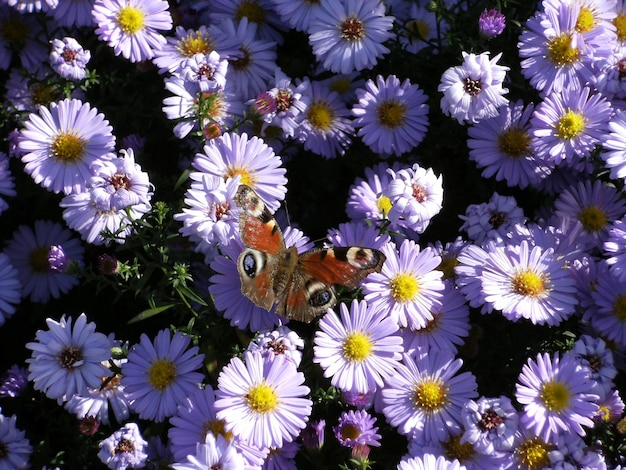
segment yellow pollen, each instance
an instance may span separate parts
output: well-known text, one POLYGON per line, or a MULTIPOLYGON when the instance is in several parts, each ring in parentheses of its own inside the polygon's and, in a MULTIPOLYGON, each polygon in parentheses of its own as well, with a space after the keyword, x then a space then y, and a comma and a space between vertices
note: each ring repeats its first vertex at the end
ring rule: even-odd
POLYGON ((626 41, 626 12, 620 11, 617 16, 613 19, 613 23, 616 28, 616 30, 618 41, 622 42, 626 41))
POLYGON ((314 128, 323 131, 328 131, 332 126, 334 118, 333 110, 329 107, 327 102, 323 101, 317 101, 310 105, 307 111, 307 118, 314 128))
POLYGON ((429 26, 426 22, 418 20, 412 20, 407 23, 405 27, 411 39, 416 39, 425 40, 430 34, 430 30, 429 26))
POLYGON ((347 335, 347 336, 343 343, 343 354, 346 359, 352 362, 361 362, 370 357, 372 351, 373 345, 368 335, 360 332, 354 332, 347 335))
POLYGON ((444 386, 434 381, 428 381, 420 384, 414 389, 413 396, 413 404, 427 413, 434 413, 441 409, 447 403, 447 387, 444 386))
POLYGON ((208 34, 204 34, 200 31, 194 31, 185 37, 180 39, 176 47, 181 54, 186 57, 191 57, 197 53, 208 54, 216 49, 215 48, 208 34))
POLYGON ((443 256, 440 264, 436 269, 443 272, 443 279, 453 279, 455 276, 455 268, 459 263, 457 258, 452 256, 443 256))
POLYGON ((153 388, 159 391, 163 391, 173 383, 176 377, 176 367, 173 362, 167 359, 158 359, 152 363, 148 370, 148 381, 153 388))
POLYGON ((501 132, 497 139, 498 150, 505 155, 514 159, 526 157, 530 154, 530 137, 528 132, 518 127, 514 126, 501 132))
POLYGON ((546 409, 555 412, 560 413, 566 410, 570 407, 570 402, 571 396, 569 390, 565 384, 558 381, 554 380, 544 384, 541 388, 540 397, 546 409))
POLYGON ((552 449, 552 447, 539 438, 535 437, 522 443, 515 451, 515 453, 519 462, 518 468, 526 470, 541 470, 550 463, 548 454, 552 449))
POLYGON ((406 109, 405 105, 392 100, 388 100, 380 103, 377 109, 377 113, 378 119, 381 125, 388 128, 394 128, 402 125, 405 121, 406 109))
POLYGON ((72 133, 66 132, 67 133, 62 133, 57 136, 52 143, 50 148, 52 155, 55 159, 67 164, 75 163, 83 158, 86 144, 84 140, 72 133))
POLYGON ((462 435, 461 434, 451 437, 448 442, 443 443, 446 455, 450 460, 457 459, 461 463, 471 460, 475 454, 474 448, 472 444, 468 442, 464 443, 460 443, 462 435))
POLYGON ((385 196, 386 195, 382 195, 377 198, 376 203, 378 209, 381 214, 386 215, 387 215, 392 207, 392 203, 389 197, 385 196))
POLYGON ((145 22, 144 13, 140 9, 129 6, 125 6, 119 10, 116 20, 123 32, 127 34, 133 35, 139 32, 143 29, 145 22))
POLYGON ((559 118, 555 126, 555 135, 559 138, 565 140, 573 139, 578 136, 585 130, 586 120, 582 114, 574 112, 573 110, 569 109, 566 113, 559 118))
POLYGON ((234 15, 237 22, 244 18, 247 18, 249 22, 260 24, 264 23, 266 19, 266 13, 262 6, 257 1, 251 0, 245 0, 238 5, 235 11, 234 15))
POLYGON ((274 411, 277 407, 279 403, 278 397, 273 389, 265 383, 260 384, 250 388, 245 398, 248 405, 252 411, 258 414, 263 414, 274 411))
POLYGON ((413 275, 406 273, 398 273, 391 281, 390 285, 392 297, 398 302, 406 302, 414 299, 419 291, 419 282, 413 275))
POLYGON ((239 167, 240 168, 227 168, 226 179, 235 177, 240 175, 240 184, 242 184, 253 187, 255 186, 256 180, 253 176, 247 169, 239 167))
POLYGON ((527 297, 540 297, 547 289, 547 283, 543 276, 541 276, 529 270, 525 270, 516 274, 511 280, 511 286, 514 293, 527 297))
POLYGON ((613 311, 613 314, 622 322, 626 323, 626 295, 618 295, 615 300, 613 311))
POLYGON ((579 33, 586 33, 592 30, 595 26, 595 19, 592 11, 585 7, 581 7, 577 20, 575 28, 579 33))
POLYGON ((547 45, 548 53, 548 59, 558 66, 567 66, 579 60, 580 52, 577 48, 572 47, 572 38, 570 33, 563 33, 562 35, 549 40, 547 45))
POLYGON ((38 273, 48 273, 50 270, 50 264, 48 260, 48 254, 50 250, 50 247, 37 247, 30 252, 29 256, 28 263, 33 272, 38 273))
POLYGON ((223 436, 226 440, 230 442, 232 440, 233 436, 232 432, 226 431, 225 426, 226 422, 223 420, 210 420, 204 423, 203 427, 205 435, 201 436, 200 442, 204 441, 207 433, 210 432, 216 437, 219 435, 223 436))
POLYGON ((586 232, 593 233, 598 232, 604 228, 608 222, 607 214, 599 207, 590 205, 581 209, 578 215, 578 219, 581 223, 586 232))

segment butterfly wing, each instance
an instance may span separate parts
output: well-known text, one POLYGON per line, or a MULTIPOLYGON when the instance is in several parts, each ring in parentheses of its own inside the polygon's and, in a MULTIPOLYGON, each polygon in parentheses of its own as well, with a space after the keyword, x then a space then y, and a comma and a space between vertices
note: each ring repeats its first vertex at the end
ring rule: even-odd
POLYGON ((335 305, 337 300, 333 285, 341 285, 352 289, 371 272, 379 272, 386 258, 379 250, 359 247, 337 247, 327 249, 316 249, 305 252, 300 256, 285 297, 279 302, 277 313, 299 321, 308 322, 335 305))

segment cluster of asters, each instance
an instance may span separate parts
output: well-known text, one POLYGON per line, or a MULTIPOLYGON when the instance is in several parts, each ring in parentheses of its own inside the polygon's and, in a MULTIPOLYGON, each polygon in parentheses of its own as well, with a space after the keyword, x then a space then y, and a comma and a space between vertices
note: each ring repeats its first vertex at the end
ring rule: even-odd
MULTIPOLYGON (((626 7, 621 0, 543 0, 531 18, 523 18, 517 58, 489 51, 464 52, 440 77, 435 110, 418 84, 376 68, 394 50, 408 55, 445 43, 446 21, 417 2, 398 0, 248 0, 167 2, 163 0, 5 0, 0 6, 0 69, 6 70, 5 101, 18 125, 0 158, 0 212, 10 212, 11 200, 30 188, 18 186, 11 168, 19 167, 37 188, 59 196, 59 220, 40 219, 14 229, 0 251, 0 325, 8 328, 22 301, 38 304, 65 297, 81 280, 86 247, 112 248, 137 235, 135 222, 150 211, 155 190, 141 164, 143 136, 126 136, 83 96, 92 53, 75 38, 87 36, 138 67, 154 67, 164 90, 162 111, 194 156, 182 163, 191 181, 174 217, 180 234, 211 270, 201 295, 211 298, 217 316, 253 338, 210 379, 201 348, 177 328, 160 330, 153 338, 143 333, 136 343, 99 332, 88 311, 75 317, 53 312, 27 345, 29 359, 8 369, 0 385, 0 400, 18 400, 28 387, 77 417, 84 435, 110 430, 91 457, 111 469, 171 467, 180 470, 210 468, 291 469, 331 441, 348 451, 358 468, 371 468, 370 453, 402 435, 407 444, 391 465, 400 469, 619 469, 624 462, 612 461, 591 437, 596 428, 615 424, 623 417, 624 403, 615 383, 626 346, 626 202, 621 188, 626 177, 626 26, 626 7), (327 231, 327 246, 364 246, 380 250, 387 257, 380 273, 372 273, 361 283, 360 297, 329 310, 316 322, 310 338, 301 337, 285 318, 257 306, 243 294, 236 261, 242 249, 235 196, 241 183, 251 186, 278 220, 289 183, 285 163, 304 150, 323 159, 347 158, 355 142, 381 159, 353 181, 344 207, 349 221, 327 231), (526 214, 513 196, 493 193, 487 202, 470 204, 461 216, 463 235, 454 240, 420 245, 419 239, 444 206, 444 177, 409 155, 423 142, 433 113, 448 117, 449 126, 467 126, 467 154, 484 176, 512 189, 537 191, 551 201, 535 214, 526 214), (484 396, 458 351, 470 336, 472 315, 501 315, 507 322, 549 327, 575 323, 578 327, 568 350, 533 352, 500 396, 484 396), (277 66, 277 50, 291 32, 306 36, 313 61, 306 76, 291 77, 277 66), (342 409, 336 421, 321 415, 307 372, 313 369, 337 392, 342 409), (506 76, 515 60, 538 102, 509 101, 506 76), (54 80, 66 84, 66 97, 41 104, 41 85, 54 80)), ((41 443, 29 441, 27 423, 0 413, 0 467, 26 468, 41 443)), ((506 26, 502 13, 485 9, 474 25, 484 38, 498 37, 506 26)), ((314 245, 295 225, 284 228, 285 243, 303 253, 314 245)), ((103 254, 100 270, 114 276, 117 259, 103 254)), ((462 7, 451 3, 445 8, 458 13, 462 7)))

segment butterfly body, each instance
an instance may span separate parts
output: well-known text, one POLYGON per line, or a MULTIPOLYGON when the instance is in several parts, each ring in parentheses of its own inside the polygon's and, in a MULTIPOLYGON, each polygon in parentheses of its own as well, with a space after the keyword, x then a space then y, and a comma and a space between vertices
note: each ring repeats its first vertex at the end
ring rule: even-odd
POLYGON ((355 246, 313 249, 299 255, 295 247, 287 248, 281 231, 276 221, 258 195, 249 186, 241 185, 234 200, 240 209, 239 221, 241 237, 245 247, 238 259, 238 270, 240 275, 242 293, 252 300, 257 306, 270 310, 275 307, 275 313, 301 321, 308 322, 336 304, 337 299, 334 285, 341 285, 351 289, 357 286, 360 281, 372 272, 380 272, 386 257, 379 251, 355 246))

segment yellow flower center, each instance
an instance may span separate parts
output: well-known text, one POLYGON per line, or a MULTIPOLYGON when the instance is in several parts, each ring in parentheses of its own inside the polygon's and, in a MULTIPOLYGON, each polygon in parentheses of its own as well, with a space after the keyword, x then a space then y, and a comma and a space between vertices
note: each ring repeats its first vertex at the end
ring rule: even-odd
POLYGON ((145 22, 144 13, 138 8, 130 6, 125 6, 118 12, 116 20, 123 32, 127 34, 133 35, 139 32, 143 29, 145 22))
POLYGON ((176 48, 184 57, 191 57, 196 54, 199 53, 207 55, 215 49, 212 39, 208 34, 204 34, 200 31, 194 31, 178 41, 176 48))
POLYGON ((237 22, 244 18, 247 18, 249 22, 260 24, 264 23, 266 18, 266 12, 258 2, 253 0, 245 0, 239 4, 235 11, 234 15, 237 22))
POLYGON ((407 22, 405 26, 406 29, 409 34, 410 38, 415 39, 419 39, 423 40, 429 36, 430 30, 429 26, 426 22, 418 20, 412 20, 407 22))
POLYGON ((279 401, 275 392, 271 387, 264 383, 262 383, 249 389, 247 394, 245 397, 247 403, 251 410, 258 414, 265 414, 273 411, 277 408, 279 401))
POLYGON ((200 442, 204 442, 206 435, 210 432, 216 437, 219 435, 223 436, 226 440, 230 442, 232 440, 233 436, 232 432, 225 430, 225 426, 226 422, 223 420, 214 419, 216 420, 210 420, 204 423, 203 427, 204 433, 201 437, 200 442))
POLYGON ((474 448, 472 444, 468 442, 464 443, 460 443, 462 435, 452 436, 448 442, 443 443, 443 448, 444 446, 446 456, 451 460, 456 459, 461 463, 471 460, 475 454, 474 448))
POLYGON ((539 470, 549 465, 550 461, 549 460, 548 454, 552 449, 552 447, 539 438, 535 437, 522 443, 515 451, 517 457, 519 462, 518 468, 526 470, 539 470))
POLYGON ((530 137, 528 132, 518 127, 514 126, 501 132, 497 139, 498 148, 500 152, 507 156, 515 159, 524 157, 530 155, 530 137))
POLYGON ((19 51, 24 47, 26 40, 29 36, 30 32, 26 24, 21 19, 19 16, 12 16, 4 22, 0 27, 0 34, 10 45, 12 49, 19 51))
POLYGON ((413 395, 413 404, 427 413, 432 413, 436 412, 446 404, 447 400, 447 396, 448 388, 436 382, 431 380, 432 381, 427 381, 420 384, 415 388, 413 395))
POLYGON ((343 343, 343 356, 351 362, 361 362, 371 356, 373 345, 368 335, 361 332, 354 332, 349 334, 348 334, 343 343))
POLYGON ((348 439, 353 440, 357 439, 360 435, 361 433, 360 429, 356 426, 352 424, 346 424, 344 425, 343 425, 340 432, 343 439, 346 440, 348 439))
POLYGON ((176 377, 176 367, 172 361, 168 359, 158 359, 152 363, 148 370, 148 381, 155 390, 163 391, 173 383, 176 377))
POLYGON ((563 34, 548 41, 547 47, 548 53, 548 59, 555 64, 560 67, 569 65, 579 60, 580 52, 577 48, 572 47, 572 38, 570 33, 563 33, 563 34))
POLYGON ((336 92, 340 94, 344 94, 350 91, 352 87, 351 81, 347 77, 339 76, 332 80, 330 84, 330 90, 336 92))
POLYGON ((612 21, 616 29, 617 36, 619 41, 622 42, 626 41, 626 12, 620 11, 616 17, 612 21))
POLYGON ((30 252, 29 255, 28 263, 33 272, 38 273, 46 273, 50 271, 50 265, 48 259, 48 254, 50 250, 50 247, 44 247, 37 247, 30 252))
POLYGON ((389 197, 385 196, 386 195, 382 195, 377 198, 376 203, 378 209, 381 214, 386 215, 387 215, 392 207, 392 203, 389 197))
POLYGON ((529 270, 518 272, 511 280, 512 289, 514 293, 527 297, 539 297, 547 290, 547 283, 545 278, 529 270))
POLYGON ((53 141, 50 149, 53 157, 58 160, 64 163, 75 163, 83 158, 86 142, 79 137, 69 132, 65 132, 58 135, 53 141))
POLYGON ((394 128, 404 124, 406 112, 406 107, 404 104, 391 100, 384 101, 378 106, 377 111, 378 120, 382 126, 389 128, 394 128))
POLYGON ((546 409, 555 412, 560 413, 566 410, 570 407, 570 402, 571 396, 569 390, 566 385, 558 381, 554 380, 544 384, 541 388, 540 397, 546 409))
POLYGON ((226 179, 235 177, 240 175, 240 183, 251 187, 255 186, 256 180, 252 174, 247 169, 239 167, 240 168, 228 167, 226 175, 226 179))
POLYGON ((555 126, 555 135, 561 139, 568 140, 577 137, 584 131, 586 123, 585 116, 570 109, 562 116, 558 120, 555 126))
POLYGON ((392 279, 390 284, 392 297, 398 302, 405 302, 413 300, 419 291, 419 282, 413 275, 406 273, 399 273, 392 279))
POLYGON ((575 28, 579 33, 586 33, 592 30, 595 26, 595 19, 592 11, 586 7, 581 7, 577 20, 575 28))
POLYGON ((618 295, 615 300, 613 311, 613 313, 621 322, 626 322, 626 295, 618 295))
POLYGON ((441 262, 436 269, 443 272, 443 279, 451 279, 455 277, 455 268, 459 263, 457 258, 452 256, 443 256, 441 262))
POLYGON ((327 102, 323 101, 317 101, 310 105, 307 111, 307 118, 313 127, 322 131, 328 131, 332 126, 334 118, 333 110, 329 107, 327 102))
POLYGON ((32 95, 32 99, 33 103, 40 105, 46 105, 50 104, 53 100, 53 94, 57 94, 55 92, 56 90, 51 86, 39 83, 32 85, 30 90, 32 95))
POLYGON ((590 205, 581 210, 578 215, 578 219, 581 223, 586 231, 590 233, 598 232, 604 228, 608 221, 606 213, 600 208, 596 206, 590 205))

